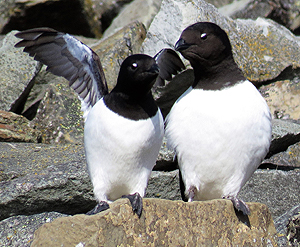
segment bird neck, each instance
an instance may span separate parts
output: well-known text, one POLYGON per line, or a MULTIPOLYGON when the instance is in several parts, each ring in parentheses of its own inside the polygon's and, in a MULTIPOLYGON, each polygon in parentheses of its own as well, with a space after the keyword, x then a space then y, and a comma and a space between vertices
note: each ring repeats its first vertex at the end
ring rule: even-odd
POLYGON ((231 55, 217 64, 201 63, 191 63, 194 71, 194 75, 195 79, 194 78, 193 88, 197 88, 207 90, 220 90, 227 86, 231 86, 241 81, 245 80, 242 71, 239 69, 232 56, 231 55))

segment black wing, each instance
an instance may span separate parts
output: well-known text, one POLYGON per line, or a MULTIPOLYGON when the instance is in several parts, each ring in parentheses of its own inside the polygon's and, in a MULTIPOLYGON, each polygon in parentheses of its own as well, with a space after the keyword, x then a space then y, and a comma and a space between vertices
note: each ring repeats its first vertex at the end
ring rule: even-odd
POLYGON ((154 87, 160 86, 164 86, 165 84, 165 80, 171 81, 170 80, 172 79, 172 75, 175 75, 182 70, 186 68, 182 61, 178 55, 174 50, 167 48, 168 49, 163 49, 157 53, 154 57, 159 67, 160 71, 156 81, 154 87))
POLYGON ((96 53, 94 52, 87 46, 72 36, 49 28, 37 28, 18 32, 15 36, 23 40, 17 43, 14 47, 25 47, 23 52, 26 52, 36 60, 41 62, 47 66, 47 71, 49 71, 56 75, 66 78, 69 82, 70 87, 74 89, 81 99, 84 110, 88 110, 89 109, 108 92, 107 84, 100 60, 96 53))

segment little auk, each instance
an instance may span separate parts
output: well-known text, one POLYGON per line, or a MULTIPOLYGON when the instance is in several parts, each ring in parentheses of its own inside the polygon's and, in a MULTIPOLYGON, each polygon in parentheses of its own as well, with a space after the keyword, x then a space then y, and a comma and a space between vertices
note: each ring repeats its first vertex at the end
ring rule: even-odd
POLYGON ((150 174, 155 164, 164 134, 164 124, 162 115, 152 96, 151 89, 157 80, 160 85, 162 80, 169 79, 184 67, 182 62, 176 52, 170 49, 163 49, 153 58, 147 55, 141 54, 132 55, 126 58, 121 65, 116 85, 109 94, 103 69, 98 55, 87 46, 72 36, 49 28, 35 28, 17 33, 16 37, 23 39, 14 47, 25 47, 24 51, 47 66, 47 71, 67 79, 71 88, 77 93, 81 102, 85 120, 84 135, 84 142, 87 165, 95 197, 98 203, 95 208, 88 212, 88 215, 95 214, 109 208, 109 203, 121 197, 127 197, 130 201, 134 212, 140 217, 142 212, 142 197, 144 196, 150 174))
POLYGON ((183 31, 174 48, 181 53, 190 63, 194 72, 194 83, 176 101, 166 119, 166 135, 168 143, 175 151, 180 169, 181 189, 184 199, 188 201, 217 199, 218 198, 230 199, 237 210, 241 211, 246 215, 250 214, 249 207, 242 200, 237 198, 238 193, 257 168, 268 152, 271 139, 271 114, 265 101, 254 85, 244 77, 234 60, 231 46, 227 33, 217 25, 209 22, 199 22, 188 27, 183 31))

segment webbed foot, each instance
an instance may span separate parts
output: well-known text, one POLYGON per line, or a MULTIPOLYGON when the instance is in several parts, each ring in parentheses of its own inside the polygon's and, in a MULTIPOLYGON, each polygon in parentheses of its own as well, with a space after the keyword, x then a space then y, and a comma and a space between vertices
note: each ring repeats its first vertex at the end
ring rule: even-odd
POLYGON ((141 217, 143 206, 142 198, 138 192, 136 192, 136 193, 128 195, 123 195, 122 198, 128 198, 130 201, 132 206, 133 212, 137 214, 139 218, 141 217))
POLYGON ((103 201, 100 202, 91 210, 86 213, 86 215, 93 215, 106 210, 109 209, 109 204, 107 202, 103 201))

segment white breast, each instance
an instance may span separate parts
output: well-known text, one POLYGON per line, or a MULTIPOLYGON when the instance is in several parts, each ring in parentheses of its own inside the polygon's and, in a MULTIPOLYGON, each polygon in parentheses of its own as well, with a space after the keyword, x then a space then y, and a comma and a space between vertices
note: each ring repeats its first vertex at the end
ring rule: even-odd
POLYGON ((158 153, 161 146, 164 132, 163 118, 159 110, 156 115, 150 119, 136 121, 124 118, 108 109, 105 105, 102 98, 92 109, 89 113, 87 120, 85 124, 84 139, 87 163, 89 172, 94 188, 94 192, 95 196, 98 201, 112 201, 117 199, 124 195, 131 194, 137 192, 143 197, 152 168, 155 164, 158 153))
POLYGON ((195 198, 197 200, 205 200, 209 199, 220 198, 225 195, 231 195, 236 196, 240 189, 250 177, 258 166, 266 154, 268 150, 271 138, 271 122, 269 110, 265 101, 257 90, 248 80, 229 88, 217 91, 194 89, 189 88, 177 101, 172 108, 167 118, 166 136, 169 144, 175 149, 184 181, 187 189, 190 186, 195 186, 198 191, 195 198))

